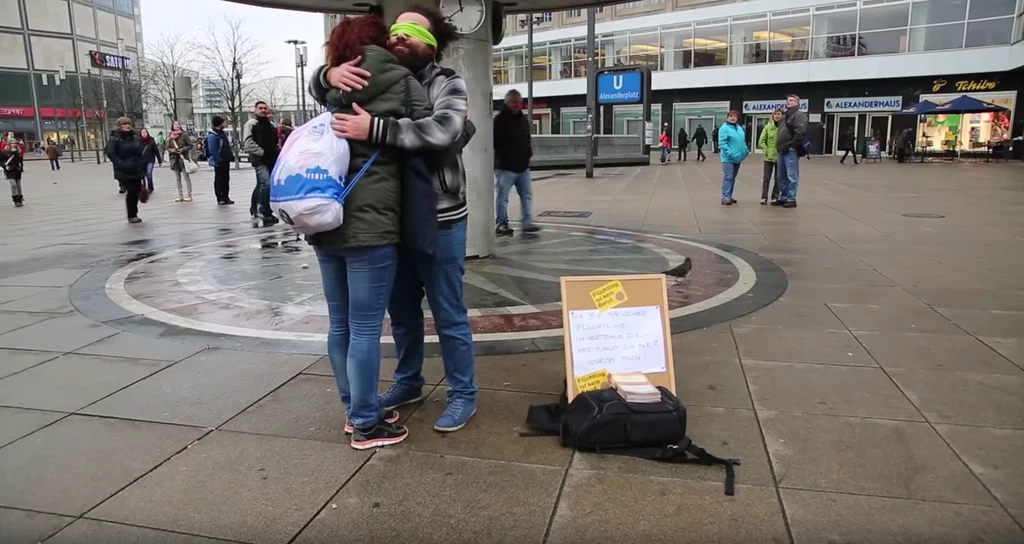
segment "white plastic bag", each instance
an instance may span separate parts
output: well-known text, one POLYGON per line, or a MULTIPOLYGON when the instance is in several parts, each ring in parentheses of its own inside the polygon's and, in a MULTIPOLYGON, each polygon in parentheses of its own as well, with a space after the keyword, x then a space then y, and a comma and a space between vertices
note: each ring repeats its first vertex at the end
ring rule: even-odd
POLYGON ((345 178, 349 167, 350 153, 348 142, 334 135, 330 126, 332 113, 326 112, 297 128, 290 134, 271 174, 271 208, 276 216, 302 234, 313 234, 331 230, 343 224, 343 200, 358 180, 356 176, 346 187, 345 178))

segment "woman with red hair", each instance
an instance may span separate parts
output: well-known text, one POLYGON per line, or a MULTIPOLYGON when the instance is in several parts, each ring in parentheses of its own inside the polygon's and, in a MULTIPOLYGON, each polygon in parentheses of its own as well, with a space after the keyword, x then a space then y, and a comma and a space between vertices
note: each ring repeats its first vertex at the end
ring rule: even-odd
MULTIPOLYGON (((336 229, 307 237, 317 254, 329 314, 328 353, 347 415, 346 432, 352 433, 351 445, 358 450, 397 444, 408 436, 408 429, 396 423, 400 416, 395 410, 381 411, 377 398, 380 369, 380 339, 385 311, 398 265, 397 247, 401 240, 401 220, 404 159, 397 147, 377 147, 367 142, 349 140, 351 155, 347 179, 351 179, 368 161, 374 160, 344 202, 344 223, 336 229)), ((331 89, 326 97, 329 108, 336 113, 370 112, 377 124, 386 123, 388 118, 423 118, 431 114, 427 95, 422 86, 386 47, 389 31, 378 15, 345 18, 333 29, 326 47, 327 63, 333 67, 361 57, 361 67, 372 74, 366 87, 349 92, 331 89)), ((372 126, 370 130, 384 130, 379 126, 372 126)))

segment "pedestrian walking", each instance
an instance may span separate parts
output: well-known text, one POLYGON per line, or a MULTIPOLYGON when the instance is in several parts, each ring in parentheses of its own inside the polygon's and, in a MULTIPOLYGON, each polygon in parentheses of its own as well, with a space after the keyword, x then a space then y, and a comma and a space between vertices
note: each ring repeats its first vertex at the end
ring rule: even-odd
POLYGON ((711 139, 713 147, 713 154, 720 154, 720 147, 719 138, 720 126, 714 125, 712 132, 711 139))
POLYGON ((661 147, 660 160, 661 164, 664 164, 670 161, 670 158, 672 143, 669 125, 665 123, 659 137, 659 143, 661 147))
POLYGON ((144 147, 143 155, 145 164, 145 182, 147 191, 151 194, 154 190, 153 177, 153 171, 157 160, 158 152, 158 148, 156 140, 152 137, 147 129, 140 130, 140 139, 144 147))
POLYGON ((214 116, 212 120, 213 130, 207 135, 206 142, 209 163, 214 169, 214 190, 218 205, 229 205, 235 203, 229 198, 230 186, 230 165, 235 158, 225 129, 226 121, 222 116, 214 116))
MULTIPOLYGON (((455 26, 433 6, 414 5, 400 12, 392 28, 388 47, 426 88, 432 110, 432 116, 418 120, 375 117, 367 113, 336 114, 332 127, 338 136, 396 148, 407 153, 427 152, 433 159, 430 173, 436 202, 436 215, 427 219, 436 222, 436 239, 432 240, 431 252, 410 250, 405 243, 399 250, 398 267, 388 309, 398 361, 394 374, 395 383, 378 398, 381 406, 389 409, 421 401, 424 397, 424 295, 428 301, 444 364, 445 379, 449 386, 446 408, 433 426, 438 432, 454 432, 464 427, 476 412, 475 358, 472 331, 464 298, 464 286, 468 207, 466 196, 467 178, 461 151, 476 131, 468 118, 468 91, 464 80, 453 70, 439 65, 448 47, 457 37, 455 26)), ((322 104, 330 87, 346 92, 366 86, 372 75, 358 66, 358 62, 348 62, 335 67, 316 69, 310 81, 310 92, 322 104)))
POLYGON ((852 154, 854 164, 858 164, 856 144, 857 140, 854 127, 850 126, 842 135, 840 141, 840 149, 844 151, 844 154, 839 163, 843 165, 847 157, 852 154))
POLYGON ((24 155, 23 148, 19 146, 16 140, 10 139, 0 152, 0 165, 3 169, 5 177, 9 183, 13 202, 15 207, 22 207, 24 202, 24 198, 22 190, 22 179, 24 168, 24 155))
POLYGON ((689 137, 684 127, 679 129, 677 141, 678 149, 678 154, 677 161, 686 162, 687 158, 687 150, 689 143, 689 137))
POLYGON ((702 125, 698 123, 698 127, 694 130, 693 140, 697 150, 697 161, 706 161, 706 156, 702 150, 703 146, 707 143, 708 139, 706 132, 702 125))
POLYGON ((164 159, 163 155, 164 155, 166 148, 166 139, 163 132, 159 131, 156 137, 157 149, 157 156, 158 166, 162 166, 164 159))
POLYGON ((293 123, 290 118, 284 118, 281 122, 278 128, 279 140, 279 145, 282 149, 290 135, 294 130, 293 123))
POLYGON ((778 151, 777 166, 781 183, 780 197, 776 204, 788 208, 797 208, 797 194, 799 186, 799 159, 807 154, 805 143, 807 131, 807 117, 800 110, 800 97, 791 93, 787 98, 787 108, 780 123, 778 129, 776 147, 778 151))
POLYGON ((59 160, 61 156, 61 152, 56 144, 53 140, 48 140, 45 151, 52 171, 60 170, 60 164, 59 160))
POLYGON ((138 206, 141 194, 145 190, 143 186, 146 170, 145 145, 140 138, 134 131, 131 119, 127 117, 121 117, 116 122, 117 129, 113 132, 104 152, 113 165, 115 177, 126 190, 125 201, 128 222, 134 224, 143 222, 138 216, 138 206))
POLYGON ((495 234, 499 236, 513 236, 513 230, 508 223, 508 204, 513 186, 519 195, 522 217, 521 223, 524 232, 536 232, 541 229, 533 223, 532 206, 532 180, 529 168, 532 155, 531 133, 529 120, 522 110, 523 102, 520 92, 514 89, 506 93, 504 105, 499 113, 495 116, 493 137, 495 154, 496 200, 495 234))
POLYGON ((170 168, 175 174, 178 196, 174 202, 192 202, 192 185, 190 175, 187 169, 186 161, 191 162, 190 153, 194 146, 188 135, 183 129, 179 121, 173 121, 172 129, 167 140, 170 168), (184 187, 182 182, 184 177, 184 187))
POLYGON ((718 135, 718 146, 723 169, 722 196, 721 205, 732 205, 738 202, 733 196, 737 176, 740 169, 740 165, 749 153, 744 127, 739 124, 739 111, 733 110, 727 114, 727 122, 717 129, 718 135))
POLYGON ((780 192, 778 176, 778 169, 776 164, 778 153, 776 148, 778 128, 783 116, 783 109, 776 109, 772 115, 771 121, 764 126, 758 141, 758 147, 764 155, 764 164, 760 204, 765 205, 769 203, 769 186, 774 175, 774 184, 771 188, 771 202, 773 206, 778 201, 780 192))
POLYGON ((255 226, 262 220, 264 226, 271 226, 279 222, 270 208, 270 175, 276 163, 279 152, 279 143, 277 130, 271 120, 271 111, 266 102, 260 100, 254 104, 254 116, 243 126, 242 135, 245 149, 255 172, 256 182, 251 198, 250 215, 255 226))

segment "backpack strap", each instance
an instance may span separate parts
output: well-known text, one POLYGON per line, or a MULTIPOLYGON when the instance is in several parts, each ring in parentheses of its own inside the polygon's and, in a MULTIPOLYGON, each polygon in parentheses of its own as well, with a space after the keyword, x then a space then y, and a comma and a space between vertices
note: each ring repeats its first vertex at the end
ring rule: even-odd
POLYGON ((561 432, 561 426, 563 418, 568 406, 564 403, 553 403, 555 404, 537 405, 533 405, 529 406, 526 420, 526 425, 529 430, 519 432, 520 437, 560 436, 561 432))
POLYGON ((338 201, 343 203, 358 182, 365 174, 373 163, 381 153, 382 148, 377 148, 374 152, 352 179, 345 184, 338 198, 338 201))
POLYGON ((699 464, 708 466, 713 465, 723 465, 726 471, 725 486, 725 494, 731 496, 735 494, 735 467, 741 464, 738 459, 723 458, 712 455, 693 443, 690 439, 686 438, 680 444, 661 447, 653 447, 645 448, 641 447, 608 449, 600 450, 601 453, 621 455, 671 463, 699 464))

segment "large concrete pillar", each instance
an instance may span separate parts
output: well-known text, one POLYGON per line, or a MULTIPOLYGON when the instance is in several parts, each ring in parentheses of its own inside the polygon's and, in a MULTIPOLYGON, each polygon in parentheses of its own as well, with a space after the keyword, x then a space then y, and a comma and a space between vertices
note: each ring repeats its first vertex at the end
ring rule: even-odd
MULTIPOLYGON (((467 257, 486 257, 492 255, 494 250, 494 188, 492 100, 492 65, 491 14, 488 9, 484 23, 478 31, 471 35, 462 37, 448 48, 442 64, 453 69, 465 80, 469 94, 469 116, 476 128, 476 134, 462 153, 467 176, 466 196, 470 212, 469 216, 467 252, 467 257)), ((398 0, 388 0, 381 3, 386 21, 390 24, 405 7, 413 5, 416 1, 398 0)))

